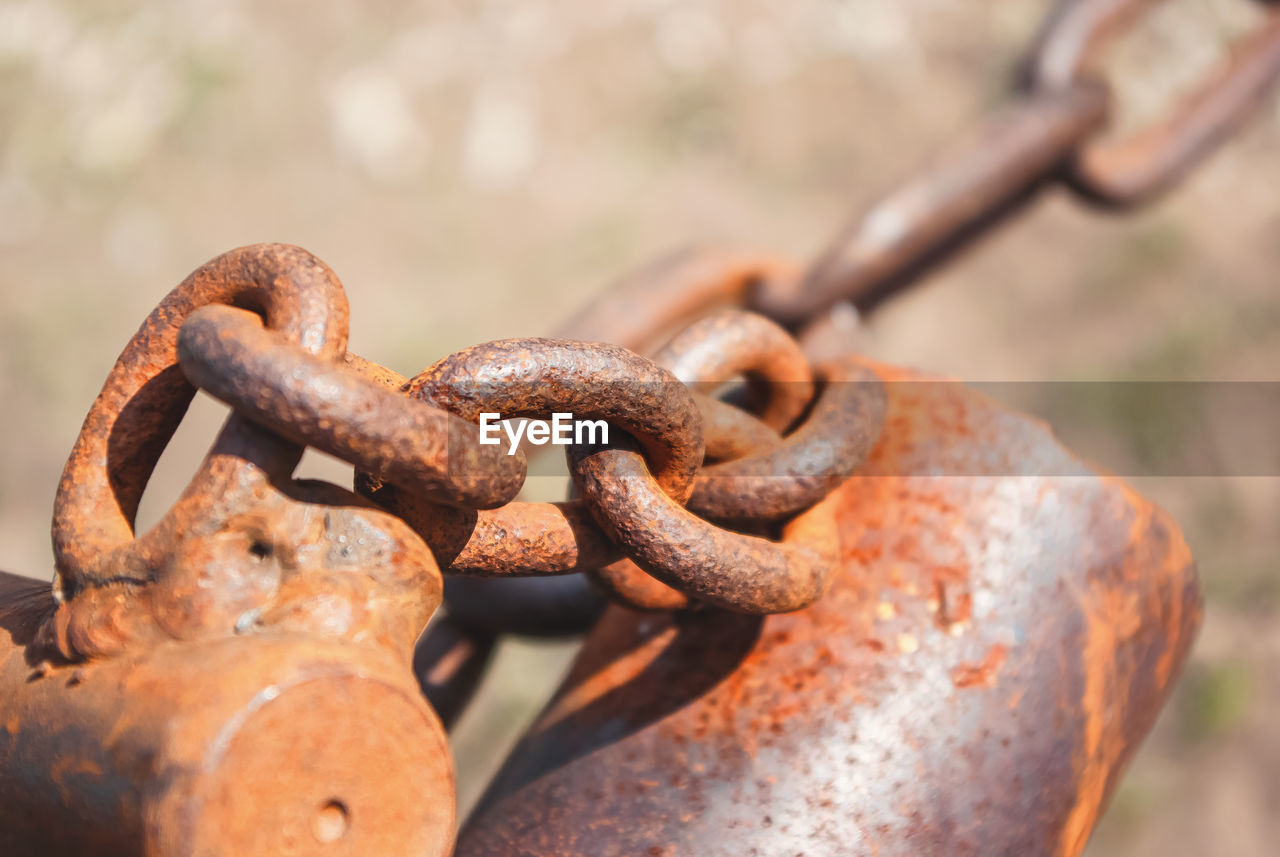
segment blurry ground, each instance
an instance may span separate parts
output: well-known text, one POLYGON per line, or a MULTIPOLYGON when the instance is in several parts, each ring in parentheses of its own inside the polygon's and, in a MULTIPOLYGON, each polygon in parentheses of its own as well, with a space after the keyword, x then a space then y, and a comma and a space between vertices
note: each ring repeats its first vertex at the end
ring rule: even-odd
MULTIPOLYGON (((239 244, 268 240, 301 243, 336 269, 351 295, 353 349, 410 373, 458 347, 498 336, 542 334, 612 277, 686 240, 719 238, 803 256, 816 250, 841 218, 1001 99, 1011 66, 1044 6, 1037 0, 717 0, 510 0, 506 2, 328 2, 2 0, 0 21, 0 569, 49 576, 48 519, 56 479, 81 419, 119 348, 159 297, 201 261, 239 244)), ((1280 110, 1274 109, 1169 201, 1128 220, 1098 215, 1055 193, 1026 218, 882 312, 867 342, 873 354, 970 379, 1275 379, 1280 342, 1280 110)), ((1280 603, 1276 479, 1161 478, 1139 484, 1183 521, 1209 589, 1210 615, 1190 673, 1119 793, 1090 854, 1270 857, 1280 836, 1280 603)), ((1119 55, 1130 116, 1154 113, 1169 82, 1193 78, 1250 10, 1244 0, 1185 0, 1119 55)), ((504 652, 495 689, 456 735, 464 803, 564 663, 565 650, 518 646, 504 652)), ((153 518, 180 487, 216 428, 217 407, 202 405, 164 461, 143 517, 153 518)))

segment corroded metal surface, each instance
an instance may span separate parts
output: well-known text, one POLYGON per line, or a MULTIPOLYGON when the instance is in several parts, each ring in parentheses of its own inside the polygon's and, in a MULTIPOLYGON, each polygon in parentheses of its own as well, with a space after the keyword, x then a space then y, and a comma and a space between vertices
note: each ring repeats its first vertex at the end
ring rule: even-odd
MULTIPOLYGON (((146 580, 152 554, 165 554, 163 544, 181 524, 176 518, 186 514, 199 515, 209 498, 190 493, 153 532, 136 544, 132 521, 145 485, 161 453, 186 410, 195 390, 177 368, 176 342, 182 322, 197 308, 212 303, 236 304, 263 313, 267 323, 307 353, 341 358, 347 343, 348 305, 340 283, 328 267, 300 247, 262 244, 233 250, 205 264, 172 291, 143 323, 116 362, 82 427, 59 484, 54 515, 54 551, 63 591, 72 595, 84 582, 124 578, 146 580)), ((257 433, 234 418, 225 438, 228 445, 257 433)), ((283 458, 301 456, 301 449, 280 448, 275 452, 283 458)), ((193 482, 216 481, 220 474, 204 471, 193 482)), ((209 463, 216 467, 219 450, 216 446, 209 463)))
POLYGON ((93 855, 99 857, 210 855, 277 857, 281 855, 447 855, 453 836, 452 768, 443 732, 401 658, 383 648, 293 632, 241 636, 140 647, 118 657, 71 665, 39 646, 40 629, 56 609, 47 585, 0 573, 0 789, 0 853, 8 855, 93 855))
POLYGON ((602 601, 572 572, 587 571, 616 598, 663 614, 614 609, 595 629, 566 684, 506 765, 462 837, 460 855, 903 855, 1078 855, 1126 763, 1152 722, 1185 658, 1202 610, 1193 565, 1176 526, 1120 482, 1075 462, 1042 427, 960 387, 847 357, 850 329, 864 313, 1060 179, 1105 204, 1142 202, 1168 187, 1245 118, 1280 77, 1280 20, 1271 12, 1230 63, 1163 122, 1118 143, 1100 141, 1112 104, 1108 81, 1090 68, 1099 46, 1155 0, 1063 2, 1044 31, 1016 102, 852 224, 807 271, 764 254, 706 249, 675 255, 622 281, 560 331, 568 340, 511 339, 461 351, 411 380, 347 352, 347 302, 335 274, 304 250, 279 244, 239 248, 204 265, 164 299, 125 348, 88 415, 59 485, 53 531, 57 575, 52 590, 0 573, 0 853, 137 855, 448 854, 453 834, 452 769, 440 722, 422 692, 452 721, 470 699, 501 633, 559 634, 589 625, 602 601), (563 503, 518 503, 525 458, 479 442, 479 412, 543 418, 556 411, 606 421, 618 436, 569 445, 568 460, 579 496, 563 503), (133 532, 138 499, 198 385, 231 405, 233 412, 188 489, 152 531, 133 532), (356 465, 358 491, 292 478, 305 443, 356 465), (442 571, 492 577, 453 582, 449 611, 419 636, 441 601, 442 571), (750 395, 741 409, 720 386, 740 375, 750 395))
POLYGON ((227 306, 210 306, 194 311, 181 328, 177 347, 183 373, 193 383, 232 406, 237 413, 297 443, 309 445, 353 463, 375 477, 411 489, 441 503, 466 508, 494 508, 511 500, 525 481, 524 455, 511 456, 497 446, 481 445, 478 427, 441 409, 416 402, 349 367, 348 363, 326 360, 293 347, 286 338, 266 329, 257 314, 227 306))
POLYGON ((717 521, 755 522, 782 520, 812 506, 858 469, 881 433, 884 411, 884 391, 877 377, 848 358, 819 366, 822 389, 803 423, 771 449, 703 467, 697 477, 687 507, 696 514, 717 521))
MULTIPOLYGON (((771 548, 758 536, 733 537, 697 520, 701 518, 755 531, 799 514, 819 503, 860 465, 881 429, 884 391, 875 376, 845 359, 822 368, 823 393, 814 401, 813 371, 798 344, 779 326, 758 315, 733 309, 710 315, 685 329, 657 352, 654 359, 686 383, 712 389, 740 375, 753 382, 762 420, 784 430, 805 414, 804 424, 783 440, 762 438, 747 429, 760 423, 750 416, 728 417, 733 409, 715 399, 700 404, 700 412, 712 415, 715 451, 739 453, 730 460, 704 466, 697 475, 687 506, 692 515, 658 499, 638 513, 637 498, 647 492, 639 481, 633 491, 599 507, 606 527, 622 526, 625 533, 614 536, 644 563, 625 558, 593 571, 590 576, 622 603, 641 610, 671 610, 690 606, 690 573, 705 575, 719 587, 736 578, 740 590, 704 600, 737 610, 775 612, 802 607, 825 585, 830 558, 791 547, 771 548), (749 595, 743 588, 743 575, 722 567, 709 573, 714 556, 733 564, 766 565, 749 595), (638 525, 638 521, 656 513, 662 521, 659 535, 638 525), (624 516, 621 524, 613 523, 612 515, 624 516), (645 567, 660 579, 648 577, 645 567)), ((614 488, 613 477, 592 486, 601 492, 614 488)))
POLYGON ((440 722, 423 701, 409 664, 415 642, 441 598, 441 574, 429 549, 403 521, 337 485, 291 479, 303 448, 233 413, 183 496, 152 530, 136 538, 131 521, 145 481, 194 392, 177 369, 179 325, 209 302, 230 301, 254 306, 297 352, 338 364, 346 345, 346 302, 336 276, 302 249, 260 244, 224 255, 203 267, 165 299, 126 348, 84 424, 60 486, 53 526, 59 576, 53 591, 5 575, 0 589, 0 852, 18 854, 231 855, 412 853, 443 856, 451 845, 454 809, 452 765, 440 722), (362 759, 393 757, 383 770, 369 770, 362 759))
MULTIPOLYGON (((1069 167, 1068 181, 1092 201, 1114 206, 1129 206, 1142 203, 1171 188, 1254 114, 1280 82, 1280 11, 1272 11, 1257 29, 1233 46, 1230 58, 1157 123, 1117 140, 1094 141, 1083 147, 1069 167)), ((1027 66, 1029 84, 1037 90, 1068 88, 1081 79, 1099 77, 1094 67, 1100 49, 1162 0, 1072 0, 1060 3, 1048 20, 1027 66)))
POLYGON ((743 409, 723 400, 694 391, 694 396, 703 424, 705 450, 704 463, 730 460, 765 452, 778 445, 780 434, 743 409))
POLYGON ((704 317, 681 331, 653 356, 655 362, 672 372, 675 377, 697 390, 712 393, 717 385, 730 381, 740 374, 746 379, 759 402, 759 419, 778 432, 786 431, 809 408, 814 392, 812 368, 798 345, 785 329, 763 316, 738 310, 723 310, 704 317))
MULTIPOLYGON (((548 417, 556 411, 573 413, 578 419, 603 419, 641 440, 661 491, 685 500, 703 455, 701 421, 689 390, 664 369, 619 347, 559 340, 529 339, 489 343, 454 354, 414 378, 406 388, 407 394, 473 422, 484 412, 498 412, 505 418, 548 417)), ((360 489, 416 527, 449 570, 477 574, 562 574, 593 567, 618 557, 618 548, 602 534, 581 503, 510 503, 496 510, 451 513, 415 493, 392 489, 362 476, 360 489)))
POLYGON ((669 255, 626 276, 606 289, 597 299, 556 329, 557 338, 614 343, 641 353, 648 353, 681 327, 716 307, 740 306, 765 282, 776 280, 788 281, 797 274, 794 264, 776 256, 717 248, 690 248, 669 255))
POLYGON ((809 855, 1076 855, 1184 661, 1201 613, 1194 566, 1175 524, 1115 478, 1093 474, 1063 451, 1044 428, 954 384, 905 384, 919 376, 876 367, 891 384, 886 433, 864 469, 835 495, 843 566, 826 598, 801 612, 765 618, 710 612, 653 616, 613 608, 587 642, 566 683, 512 755, 460 837, 458 857, 802 854, 809 855), (1029 468, 1080 476, 1016 476, 1029 468), (974 476, 931 476, 938 466, 974 476))
POLYGON ((722 529, 687 510, 658 487, 637 449, 629 442, 619 441, 603 447, 571 447, 570 455, 575 482, 604 531, 642 568, 663 583, 699 600, 729 610, 753 613, 786 612, 810 604, 825 591, 835 559, 835 527, 830 505, 824 500, 783 526, 781 542, 722 529))

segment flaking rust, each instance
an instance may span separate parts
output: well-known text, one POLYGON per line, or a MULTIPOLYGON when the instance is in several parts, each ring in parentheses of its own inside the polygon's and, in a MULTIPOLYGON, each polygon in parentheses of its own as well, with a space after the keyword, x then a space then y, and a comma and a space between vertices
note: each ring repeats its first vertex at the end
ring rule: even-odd
POLYGON ((459 857, 803 854, 807 856, 1078 855, 1129 758, 1147 732, 1185 659, 1202 614, 1194 564, 1175 524, 1116 478, 1093 473, 1063 450, 1043 426, 957 385, 875 365, 890 390, 884 435, 866 465, 836 494, 843 565, 826 597, 804 611, 764 618, 713 612, 653 615, 613 607, 590 637, 564 685, 507 762, 460 836, 459 857))

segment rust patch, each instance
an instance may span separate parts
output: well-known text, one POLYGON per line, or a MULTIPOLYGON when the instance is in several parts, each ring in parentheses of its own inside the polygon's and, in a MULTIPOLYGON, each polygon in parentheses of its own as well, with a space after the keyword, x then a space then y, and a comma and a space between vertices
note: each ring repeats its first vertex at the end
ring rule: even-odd
POLYGON ((962 689, 974 687, 992 687, 996 682, 999 670, 1004 663, 1008 656, 1008 648, 1002 644, 997 643, 990 647, 986 656, 981 662, 974 664, 962 664, 952 669, 951 674, 952 682, 957 689, 962 689))

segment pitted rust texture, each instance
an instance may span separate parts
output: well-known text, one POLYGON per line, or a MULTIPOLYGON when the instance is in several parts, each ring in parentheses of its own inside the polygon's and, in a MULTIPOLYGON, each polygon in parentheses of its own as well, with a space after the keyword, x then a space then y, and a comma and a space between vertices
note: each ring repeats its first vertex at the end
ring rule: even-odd
POLYGON ((877 377, 850 358, 819 366, 822 389, 803 423, 771 449, 704 467, 698 475, 687 508, 701 516, 719 522, 768 522, 782 520, 811 506, 829 494, 862 463, 881 433, 886 396, 877 377))
POLYGON ((1067 454, 1041 425, 954 384, 917 384, 918 374, 874 367, 890 388, 886 430, 865 466, 834 495, 843 565, 826 597, 804 611, 761 618, 714 612, 647 615, 614 607, 588 639, 565 684, 507 762, 460 836, 457 857, 628 857, 635 854, 803 854, 813 857, 1028 854, 1076 857, 1127 761, 1150 726, 1185 659, 1202 611, 1192 559, 1174 523, 1115 478, 1093 474, 1067 454), (1017 476, 1029 461, 1077 477, 1017 476), (931 477, 937 467, 974 476, 931 477))
MULTIPOLYGON (((425 545, 404 523, 348 491, 324 484, 294 482, 290 477, 302 448, 232 414, 189 487, 157 526, 139 539, 132 534, 132 516, 149 472, 172 433, 194 389, 176 371, 178 327, 211 300, 233 300, 260 307, 297 352, 336 360, 346 349, 347 308, 341 285, 331 271, 298 247, 259 245, 230 252, 199 269, 161 303, 123 352, 85 422, 66 469, 55 508, 53 533, 59 563, 60 605, 43 630, 44 638, 69 660, 114 656, 134 646, 272 630, 310 632, 385 645, 407 660, 419 632, 441 600, 439 567, 425 545)), ((241 311, 224 309, 238 320, 241 311)))
POLYGON ((484 411, 499 412, 506 419, 549 416, 554 410, 572 413, 578 420, 601 419, 627 432, 638 441, 652 465, 655 479, 670 496, 683 500, 703 455, 700 418, 687 388, 672 373, 622 347, 600 343, 532 338, 496 341, 458 351, 414 377, 405 388, 408 395, 454 413, 471 423, 484 411))
MULTIPOLYGON (((872 366, 891 386, 885 434, 855 477, 784 525, 782 543, 718 528, 693 510, 758 531, 814 501, 864 455, 880 394, 841 400, 830 376, 801 429, 791 427, 810 394, 765 409, 769 424, 671 383, 661 401, 635 406, 641 394, 587 396, 587 376, 606 364, 621 382, 654 377, 657 366, 611 346, 520 341, 477 348, 439 364, 502 385, 552 379, 554 407, 603 417, 636 436, 569 455, 582 501, 475 511, 511 498, 524 467, 478 448, 474 429, 397 396, 406 379, 346 352, 346 300, 334 274, 300 248, 263 244, 215 258, 170 294, 125 349, 89 415, 60 484, 54 526, 57 598, 0 574, 0 852, 127 855, 440 854, 450 851, 453 777, 439 722, 419 696, 407 653, 441 595, 436 555, 457 572, 554 574, 606 564, 598 575, 629 599, 675 610, 695 599, 740 612, 797 611, 767 618, 709 609, 652 617, 616 609, 596 630, 566 686, 506 766, 463 838, 460 855, 808 854, 929 855, 1039 854, 1075 857, 1183 663, 1201 612, 1193 565, 1175 526, 1119 482, 1075 464, 1040 426, 950 385, 906 383, 919 377, 872 366), (177 367, 182 323, 184 367, 236 409, 191 486, 157 528, 136 538, 132 521, 146 480, 194 392, 177 367), (415 507, 413 527, 341 489, 291 479, 305 441, 360 464, 362 488, 396 511, 415 507), (776 468, 788 475, 746 505, 760 475, 776 468)), ((1117 144, 1101 140, 1113 97, 1088 68, 1102 39, 1155 0, 1070 0, 1046 30, 1018 102, 851 225, 801 278, 790 265, 756 254, 704 251, 677 256, 627 279, 569 325, 572 339, 610 339, 644 353, 689 318, 728 304, 759 308, 813 348, 829 348, 842 302, 864 313, 1060 180, 1102 204, 1139 204, 1172 184, 1251 112, 1280 77, 1280 22, 1273 13, 1229 64, 1164 121, 1117 144)), ((495 634, 518 624, 490 578, 456 599, 490 599, 491 609, 459 610, 428 636, 413 669, 454 717, 483 669, 495 634)), ((779 356, 743 370, 766 388, 803 366, 775 329, 760 331, 779 356)), ((544 597, 529 628, 583 620, 580 584, 568 610, 544 597)), ((750 350, 743 337, 703 350, 721 370, 750 350)), ((471 381, 443 395, 463 415, 478 404, 471 381)), ((546 405, 526 388, 515 403, 546 405)))
POLYGON ((372 483, 358 482, 359 489, 381 506, 406 520, 430 545, 448 573, 485 577, 575 574, 618 559, 622 550, 605 535, 582 504, 576 501, 540 502, 515 501, 496 510, 480 511, 458 510, 442 506, 433 508, 413 494, 388 484, 374 488, 372 483))
MULTIPOLYGON (((513 577, 497 578, 451 576, 444 584, 445 602, 452 623, 476 635, 480 645, 492 635, 510 633, 540 637, 566 637, 584 634, 599 619, 605 600, 586 583, 581 572, 531 580, 513 577)), ((555 504, 538 510, 562 519, 549 528, 553 533, 570 533, 573 537, 539 556, 546 570, 608 562, 618 553, 578 505, 555 504), (584 521, 575 527, 574 519, 584 521), (583 546, 590 539, 592 546, 583 546)), ((485 527, 486 522, 467 514, 441 508, 442 526, 453 526, 452 544, 464 544, 473 532, 477 544, 500 545, 506 536, 495 531, 490 536, 474 532, 485 527)), ((386 388, 400 391, 410 380, 395 371, 348 352, 345 362, 348 368, 386 388)), ((536 537, 537 513, 520 519, 531 528, 530 536, 514 538, 517 545, 536 537)), ((720 444, 726 449, 753 433, 750 428, 738 427, 734 438, 725 438, 720 444)), ((461 694, 449 695, 459 709, 466 703, 461 694)), ((463 568, 470 558, 460 553, 453 558, 463 568)), ((514 551, 504 565, 513 565, 518 561, 514 551)), ((705 397, 694 394, 701 412, 705 397)), ((444 555, 449 553, 448 545, 435 548, 444 555)), ((394 492, 394 486, 383 485, 381 492, 394 492)), ((421 643, 415 658, 422 656, 421 643)))
MULTIPOLYGON (((482 412, 498 412, 505 418, 547 417, 554 412, 570 412, 579 420, 601 419, 641 440, 661 490, 684 501, 703 455, 700 417, 689 390, 668 372, 621 347, 556 340, 524 339, 490 343, 453 354, 414 378, 406 387, 406 394, 475 422, 482 412)), ((552 503, 514 502, 495 510, 448 512, 416 494, 380 484, 361 475, 357 483, 379 504, 395 512, 421 533, 451 571, 478 574, 565 574, 609 562, 618 557, 618 549, 600 531, 580 502, 552 503)))
MULTIPOLYGON (((786 330, 761 316, 737 310, 725 310, 702 319, 677 335, 654 358, 689 385, 714 388, 740 375, 755 381, 758 405, 774 427, 787 428, 814 405, 803 426, 787 439, 741 458, 700 469, 688 506, 697 516, 756 530, 814 507, 860 465, 880 430, 884 404, 882 387, 874 375, 846 361, 824 368, 824 390, 816 405, 809 362, 786 330)), ((715 535, 717 554, 731 544, 746 553, 730 553, 732 563, 767 557, 763 585, 750 595, 738 594, 713 603, 751 612, 797 609, 819 594, 827 573, 808 551, 797 555, 790 548, 768 551, 762 538, 742 537, 736 539, 663 504, 663 537, 644 532, 646 560, 668 584, 650 579, 632 559, 623 559, 594 571, 591 577, 623 604, 642 610, 671 610, 689 606, 689 576, 700 574, 712 558, 698 554, 696 560, 680 562, 667 543, 679 543, 679 550, 705 550, 706 538, 692 535, 700 529, 715 535), (666 530, 678 524, 680 537, 668 540, 666 530)), ((728 420, 721 405, 716 406, 716 435, 754 423, 750 417, 728 420)), ((707 580, 728 581, 742 578, 721 567, 707 580)), ((713 407, 699 403, 704 415, 713 407)), ((631 554, 639 549, 627 542, 631 554)))
POLYGON ((150 583, 114 582, 86 588, 58 605, 42 635, 67 660, 113 657, 133 648, 154 646, 169 639, 186 641, 266 633, 308 633, 387 648, 406 663, 420 632, 442 599, 440 572, 429 550, 405 523, 350 492, 319 482, 290 482, 257 468, 236 485, 226 484, 227 510, 190 520, 171 554, 156 566, 150 583))
MULTIPOLYGON (((1117 207, 1143 204, 1171 188, 1251 117, 1280 82, 1280 11, 1271 11, 1264 22, 1232 48, 1230 59, 1214 72, 1161 121, 1118 140, 1098 140, 1085 144, 1069 165, 1067 177, 1072 187, 1094 202, 1117 207)), ((1163 0, 1069 0, 1059 3, 1047 22, 1027 65, 1028 88, 1041 91, 1067 88, 1084 79, 1098 79, 1094 67, 1099 49, 1163 0)))
POLYGON ((570 464, 574 481, 599 524, 643 570, 686 595, 729 610, 754 614, 792 611, 812 603, 824 593, 835 557, 836 536, 830 503, 823 501, 784 525, 780 544, 760 537, 728 531, 695 516, 659 488, 634 444, 624 439, 603 446, 570 448, 570 464))
MULTIPOLYGON (((423 699, 401 653, 355 640, 314 634, 286 621, 275 632, 167 642, 80 664, 42 659, 38 632, 56 608, 47 585, 0 573, 0 804, 0 853, 21 857, 36 855, 270 857, 281 855, 359 857, 375 854, 448 855, 454 836, 453 767, 440 723, 423 699)), ((324 610, 323 595, 302 609, 324 610)))
POLYGON ((735 459, 763 452, 777 446, 781 438, 779 433, 746 411, 729 402, 701 393, 694 392, 694 397, 702 420, 705 446, 704 464, 735 459))
MULTIPOLYGON (((578 573, 532 579, 510 577, 496 578, 451 576, 445 581, 444 592, 449 627, 464 630, 478 650, 488 650, 495 636, 506 633, 551 638, 573 637, 586 633, 599 618, 606 601, 578 573)), ((344 361, 348 368, 387 389, 400 391, 410 380, 393 370, 349 352, 344 361)), ((440 690, 441 698, 424 682, 424 687, 433 706, 438 698, 446 700, 446 710, 455 716, 471 697, 465 682, 455 682, 440 690)), ((563 546, 560 565, 572 565, 581 559, 583 540, 593 537, 582 532, 576 540, 563 546)), ((429 631, 415 653, 415 669, 436 663, 436 651, 423 651, 432 644, 429 631)), ((452 515, 459 533, 464 533, 471 524, 467 515, 451 510, 441 510, 444 516, 452 515)), ((617 553, 616 548, 596 538, 601 563, 617 553)), ((571 516, 583 512, 576 507, 563 506, 563 514, 571 516)), ((496 532, 492 538, 477 540, 492 544, 502 542, 496 532)), ((557 567, 554 556, 546 557, 548 568, 557 567)), ((591 533, 598 534, 598 529, 588 522, 591 533)), ((751 431, 739 429, 741 437, 751 431)), ((394 490, 390 485, 381 490, 394 490)))
MULTIPOLYGON (((208 301, 229 300, 257 308, 290 348, 336 366, 346 345, 346 303, 336 277, 304 250, 261 244, 229 253, 200 269, 159 306, 125 350, 89 414, 64 475, 53 522, 60 585, 37 596, 25 581, 0 577, 0 775, 0 852, 21 854, 88 853, 114 855, 447 854, 452 840, 454 775, 440 722, 423 702, 409 664, 415 642, 441 598, 441 576, 431 551, 404 522, 347 490, 291 477, 302 447, 232 413, 189 487, 154 529, 135 539, 131 520, 147 477, 182 415, 193 390, 176 370, 178 327, 208 301), (392 760, 373 773, 361 761, 370 756, 392 760)), ((240 309, 211 314, 251 319, 240 309)))
MULTIPOLYGON (((576 340, 613 342, 645 355, 663 343, 679 326, 718 306, 740 305, 767 280, 795 278, 797 270, 792 263, 777 257, 721 248, 695 247, 678 251, 627 275, 604 291, 601 296, 557 329, 557 336, 576 340)), ((656 609, 675 609, 689 605, 687 597, 643 573, 628 559, 617 560, 617 549, 607 549, 578 562, 577 551, 555 565, 587 569, 611 594, 627 603, 645 603, 656 609)), ((707 460, 715 461, 739 457, 774 445, 777 433, 733 406, 695 391, 694 396, 703 421, 707 460)), ((538 629, 543 631, 558 621, 571 627, 600 603, 580 574, 562 581, 566 592, 553 603, 540 602, 538 629)), ((500 604, 514 604, 529 596, 528 589, 517 582, 495 579, 485 588, 485 594, 500 604)), ((457 589, 468 585, 466 581, 456 580, 457 589)))
MULTIPOLYGON (((84 423, 59 484, 55 507, 53 541, 61 588, 70 596, 84 583, 123 579, 147 580, 151 554, 165 550, 160 544, 177 525, 172 514, 146 538, 135 544, 133 520, 145 484, 195 392, 177 368, 176 342, 181 324, 198 307, 212 303, 232 303, 262 313, 268 324, 306 352, 337 359, 345 352, 349 309, 340 282, 328 267, 300 247, 264 244, 232 250, 201 267, 170 293, 149 316, 117 360, 84 423)), ((189 512, 195 511, 199 497, 184 497, 189 512)))
POLYGON ((296 349, 282 337, 264 329, 257 315, 229 307, 211 306, 195 311, 183 326, 177 346, 183 372, 190 381, 231 406, 238 413, 295 442, 310 445, 356 465, 374 477, 420 493, 437 502, 464 508, 495 508, 513 499, 525 480, 524 454, 510 456, 500 447, 480 445, 478 427, 443 410, 410 399, 361 374, 369 364, 351 372, 350 363, 336 363, 296 349))

